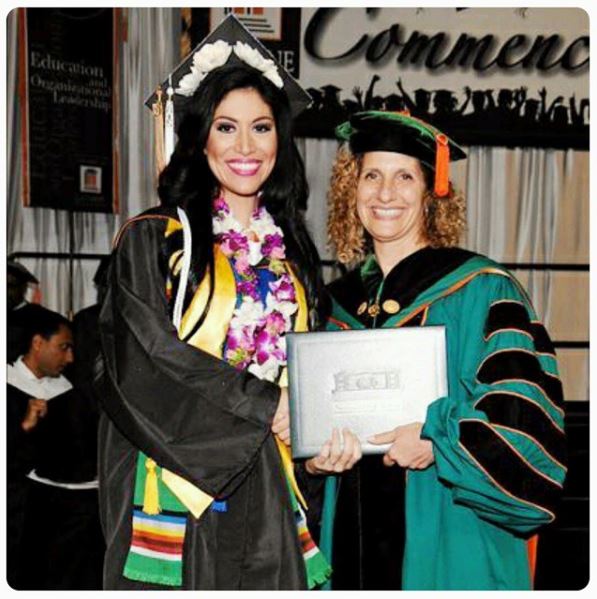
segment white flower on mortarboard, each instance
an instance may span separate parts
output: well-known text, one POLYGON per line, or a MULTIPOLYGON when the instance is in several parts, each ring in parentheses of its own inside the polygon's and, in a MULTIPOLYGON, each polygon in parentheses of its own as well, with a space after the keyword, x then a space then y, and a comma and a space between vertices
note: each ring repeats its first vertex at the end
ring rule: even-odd
POLYGON ((187 96, 191 96, 197 89, 200 83, 206 76, 211 71, 226 64, 232 51, 232 46, 223 40, 218 40, 217 42, 205 45, 193 55, 193 63, 191 67, 191 72, 184 76, 180 81, 176 93, 187 96))
POLYGON ((198 70, 205 72, 209 72, 214 69, 223 66, 227 62, 232 50, 232 46, 223 40, 219 40, 214 43, 203 46, 193 57, 193 66, 198 70))
POLYGON ((238 57, 242 61, 263 73, 263 76, 267 78, 279 88, 283 88, 284 83, 273 60, 264 58, 259 51, 245 43, 237 41, 234 47, 234 52, 238 57))

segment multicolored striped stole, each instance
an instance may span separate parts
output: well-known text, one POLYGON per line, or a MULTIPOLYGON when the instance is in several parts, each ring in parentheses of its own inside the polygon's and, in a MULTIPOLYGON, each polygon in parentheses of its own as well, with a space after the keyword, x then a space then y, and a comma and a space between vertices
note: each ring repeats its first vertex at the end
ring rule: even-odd
POLYGON ((161 584, 177 586, 182 585, 182 563, 183 547, 186 524, 186 515, 182 516, 164 512, 157 515, 149 515, 138 509, 133 510, 133 525, 132 540, 123 575, 130 579, 161 584))
POLYGON ((182 586, 183 545, 187 520, 188 509, 162 480, 162 469, 144 454, 138 453, 133 502, 132 537, 129 552, 124 567, 123 574, 126 578, 143 582, 173 586, 182 586))

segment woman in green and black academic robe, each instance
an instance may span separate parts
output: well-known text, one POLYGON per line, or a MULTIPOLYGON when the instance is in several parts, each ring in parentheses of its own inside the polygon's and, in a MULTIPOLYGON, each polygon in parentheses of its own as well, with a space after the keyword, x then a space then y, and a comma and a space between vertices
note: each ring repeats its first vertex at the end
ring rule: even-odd
POLYGON ((456 144, 428 124, 404 114, 375 112, 357 114, 336 131, 347 143, 339 151, 332 176, 329 233, 341 262, 363 259, 359 266, 328 286, 332 300, 328 326, 330 330, 442 325, 446 327, 449 393, 429 406, 425 421, 380 431, 371 442, 392 444, 384 456, 366 456, 351 472, 327 481, 320 546, 328 548, 333 524, 333 588, 474 589, 531 589, 536 529, 554 519, 554 507, 565 477, 562 389, 552 343, 520 284, 505 268, 482 256, 455 247, 464 224, 464 201, 449 182, 448 163, 466 156, 456 144))
MULTIPOLYGON (((309 536, 287 446, 289 441, 287 393, 284 389, 286 331, 306 329, 318 306, 318 257, 297 208, 308 194, 303 165, 291 135, 292 111, 306 104, 305 94, 291 77, 265 54, 265 49, 231 16, 200 45, 166 82, 173 92, 179 139, 170 160, 158 179, 161 205, 128 221, 117 236, 108 275, 107 294, 99 317, 105 369, 97 384, 106 413, 101 419, 99 435, 100 508, 107 547, 103 584, 108 589, 304 589, 325 581, 330 569, 309 536)), ((160 103, 153 108, 159 117, 160 103)))

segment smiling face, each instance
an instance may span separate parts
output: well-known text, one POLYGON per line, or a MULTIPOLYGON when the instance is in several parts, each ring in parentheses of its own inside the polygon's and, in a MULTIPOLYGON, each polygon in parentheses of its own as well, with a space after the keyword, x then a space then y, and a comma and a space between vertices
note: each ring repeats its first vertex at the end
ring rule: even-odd
POLYGON ((386 249, 392 245, 399 249, 401 254, 413 252, 423 244, 424 208, 424 198, 427 188, 424 172, 418 159, 407 155, 392 152, 376 151, 363 154, 356 195, 356 206, 358 215, 363 225, 373 239, 375 251, 386 249))
POLYGON ((274 117, 271 108, 255 89, 234 89, 224 97, 216 109, 205 148, 205 152, 210 169, 220 184, 221 193, 235 213, 235 205, 245 209, 248 201, 253 209, 257 206, 257 194, 273 170, 277 154, 277 135, 274 117))

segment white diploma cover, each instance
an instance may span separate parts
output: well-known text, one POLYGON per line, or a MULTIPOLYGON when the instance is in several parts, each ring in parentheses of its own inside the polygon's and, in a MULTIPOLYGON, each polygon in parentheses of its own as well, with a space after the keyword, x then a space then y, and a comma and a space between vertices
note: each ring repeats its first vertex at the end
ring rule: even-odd
POLYGON ((389 446, 367 444, 366 439, 377 433, 388 431, 400 425, 425 421, 427 408, 433 401, 448 394, 446 359, 445 327, 439 326, 387 329, 289 333, 286 338, 287 344, 292 451, 293 458, 316 456, 324 442, 331 438, 332 428, 349 428, 359 437, 364 453, 385 453, 389 446))

